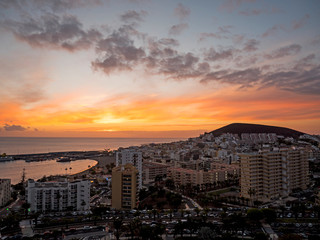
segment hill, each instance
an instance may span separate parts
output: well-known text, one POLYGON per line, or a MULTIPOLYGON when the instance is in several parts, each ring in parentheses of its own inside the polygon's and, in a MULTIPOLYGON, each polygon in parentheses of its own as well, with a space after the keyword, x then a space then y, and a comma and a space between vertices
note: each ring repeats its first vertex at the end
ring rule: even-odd
POLYGON ((287 137, 299 138, 300 134, 301 135, 305 133, 301 132, 292 129, 281 127, 272 126, 255 124, 241 123, 233 123, 218 129, 211 132, 209 133, 213 133, 214 136, 219 136, 224 133, 228 133, 237 134, 240 136, 243 133, 276 133, 277 135, 281 135, 287 137))

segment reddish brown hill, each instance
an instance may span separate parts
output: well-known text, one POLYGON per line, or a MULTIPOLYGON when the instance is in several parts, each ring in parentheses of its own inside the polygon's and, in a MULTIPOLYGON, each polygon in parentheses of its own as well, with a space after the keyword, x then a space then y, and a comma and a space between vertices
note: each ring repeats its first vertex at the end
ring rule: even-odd
POLYGON ((212 133, 216 136, 220 136, 221 134, 226 133, 238 134, 239 136, 243 133, 276 133, 277 135, 281 135, 287 137, 299 138, 300 134, 301 135, 305 133, 301 132, 292 129, 281 127, 272 126, 255 124, 241 123, 235 123, 228 125, 218 129, 211 132, 212 133))

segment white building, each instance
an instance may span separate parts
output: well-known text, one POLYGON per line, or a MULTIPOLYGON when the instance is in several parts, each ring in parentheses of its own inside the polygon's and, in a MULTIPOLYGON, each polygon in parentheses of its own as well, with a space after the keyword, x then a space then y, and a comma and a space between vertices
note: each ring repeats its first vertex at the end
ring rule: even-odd
POLYGON ((30 203, 30 210, 33 212, 39 212, 62 211, 70 210, 77 211, 85 211, 89 210, 90 202, 90 181, 86 180, 79 180, 71 182, 36 182, 30 178, 26 190, 26 198, 28 203, 30 203))
POLYGON ((11 180, 9 179, 0 179, 0 207, 4 206, 8 203, 11 198, 11 180))
POLYGON ((136 167, 139 173, 138 176, 138 188, 141 189, 142 187, 142 153, 133 149, 122 149, 122 150, 117 152, 116 155, 116 166, 123 165, 129 163, 136 167))

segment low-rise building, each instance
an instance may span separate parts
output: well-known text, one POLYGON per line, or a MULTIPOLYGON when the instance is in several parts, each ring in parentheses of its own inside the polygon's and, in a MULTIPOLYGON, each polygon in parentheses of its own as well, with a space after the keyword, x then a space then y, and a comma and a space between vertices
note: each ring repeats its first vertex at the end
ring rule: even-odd
POLYGON ((143 165, 143 181, 146 185, 147 184, 154 181, 156 177, 157 176, 161 176, 163 177, 167 175, 167 170, 169 167, 169 166, 164 164, 152 162, 144 162, 143 165))
POLYGON ((239 176, 240 171, 238 166, 234 165, 223 164, 213 163, 211 166, 211 170, 206 171, 202 170, 197 170, 182 168, 168 168, 168 172, 167 176, 173 180, 175 184, 180 185, 184 185, 189 184, 193 185, 198 185, 217 182, 221 181, 225 181, 229 179, 233 176, 239 176))
POLYGON ((70 210, 77 211, 85 211, 89 210, 90 204, 90 181, 86 180, 78 180, 70 182, 67 181, 63 182, 35 182, 34 180, 30 179, 27 184, 26 193, 26 199, 30 206, 30 210, 33 212, 39 212, 62 211, 70 210))

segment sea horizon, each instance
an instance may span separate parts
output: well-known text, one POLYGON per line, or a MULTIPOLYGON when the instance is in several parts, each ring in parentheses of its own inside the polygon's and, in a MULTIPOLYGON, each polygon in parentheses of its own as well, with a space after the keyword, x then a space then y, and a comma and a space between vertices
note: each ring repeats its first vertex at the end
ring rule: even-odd
POLYGON ((140 146, 144 144, 156 143, 154 144, 174 142, 177 141, 184 140, 187 138, 115 138, 87 137, 83 137, 79 138, 73 137, 0 137, 0 154, 6 153, 8 155, 38 154, 54 152, 84 151, 102 151, 106 149, 111 150, 115 150, 121 147, 125 148, 132 146, 140 146))

